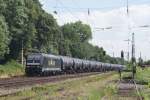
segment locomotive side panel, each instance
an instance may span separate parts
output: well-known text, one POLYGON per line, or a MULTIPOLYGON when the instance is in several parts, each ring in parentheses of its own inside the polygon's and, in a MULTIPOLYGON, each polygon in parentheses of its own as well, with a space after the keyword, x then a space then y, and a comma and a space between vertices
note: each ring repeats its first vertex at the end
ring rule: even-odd
POLYGON ((61 71, 61 61, 59 57, 51 56, 53 55, 45 56, 44 54, 44 58, 42 66, 42 72, 47 71, 61 71))

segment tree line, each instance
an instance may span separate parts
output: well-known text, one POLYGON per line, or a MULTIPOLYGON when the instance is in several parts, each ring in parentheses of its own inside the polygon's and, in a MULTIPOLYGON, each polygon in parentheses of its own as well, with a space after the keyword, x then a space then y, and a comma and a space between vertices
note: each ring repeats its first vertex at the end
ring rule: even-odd
POLYGON ((116 58, 110 57, 102 47, 94 46, 88 42, 90 41, 88 40, 92 39, 92 34, 90 26, 82 23, 83 22, 79 21, 72 23, 68 23, 64 25, 60 26, 58 24, 55 18, 50 14, 49 14, 42 9, 42 6, 38 0, 0 0, 0 60, 6 60, 13 59, 17 60, 20 59, 21 55, 21 50, 23 47, 24 51, 24 57, 26 57, 29 53, 36 52, 48 53, 60 55, 69 56, 84 59, 95 60, 104 62, 117 63, 121 63, 123 59, 119 58, 116 58))

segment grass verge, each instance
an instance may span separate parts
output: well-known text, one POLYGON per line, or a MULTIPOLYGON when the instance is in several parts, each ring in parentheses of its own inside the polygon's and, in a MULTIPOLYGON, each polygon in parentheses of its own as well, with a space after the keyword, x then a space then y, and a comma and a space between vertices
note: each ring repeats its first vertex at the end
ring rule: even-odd
POLYGON ((144 98, 144 100, 150 100, 150 68, 140 69, 142 68, 137 68, 136 81, 137 79, 140 83, 145 85, 145 87, 141 92, 141 93, 144 98))
POLYGON ((4 99, 7 100, 11 99, 12 100, 28 99, 33 100, 100 100, 105 96, 109 96, 109 97, 115 93, 116 93, 116 88, 113 84, 112 86, 112 81, 118 79, 118 75, 114 73, 104 73, 106 74, 94 75, 86 77, 78 78, 74 79, 70 79, 65 81, 53 83, 47 85, 41 86, 37 86, 32 88, 28 90, 23 90, 25 91, 20 92, 15 95, 2 98, 0 98, 2 100, 4 99))
POLYGON ((13 60, 11 61, 10 61, 3 65, 0 65, 0 78, 12 77, 13 76, 23 75, 24 73, 24 69, 21 64, 17 63, 17 62, 13 60))

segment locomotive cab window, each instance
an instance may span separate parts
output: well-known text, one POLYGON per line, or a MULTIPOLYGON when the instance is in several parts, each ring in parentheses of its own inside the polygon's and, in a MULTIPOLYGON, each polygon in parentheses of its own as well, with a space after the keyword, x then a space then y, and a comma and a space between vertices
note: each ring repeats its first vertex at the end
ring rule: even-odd
POLYGON ((27 60, 27 63, 33 63, 33 60, 27 60))
POLYGON ((40 60, 34 60, 35 63, 40 63, 40 60))
POLYGON ((27 60, 27 63, 40 63, 40 60, 27 60))

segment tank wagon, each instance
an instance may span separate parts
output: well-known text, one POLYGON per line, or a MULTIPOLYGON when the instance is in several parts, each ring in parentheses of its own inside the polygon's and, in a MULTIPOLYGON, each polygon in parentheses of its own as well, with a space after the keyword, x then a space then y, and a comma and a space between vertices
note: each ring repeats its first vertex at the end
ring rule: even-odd
POLYGON ((115 71, 120 71, 124 69, 125 67, 124 65, 112 64, 99 62, 93 61, 85 60, 74 58, 63 56, 59 56, 48 54, 39 53, 36 53, 28 55, 26 63, 26 67, 25 69, 26 75, 44 75, 42 74, 51 75, 67 73, 76 73, 93 72, 98 72, 115 71))

